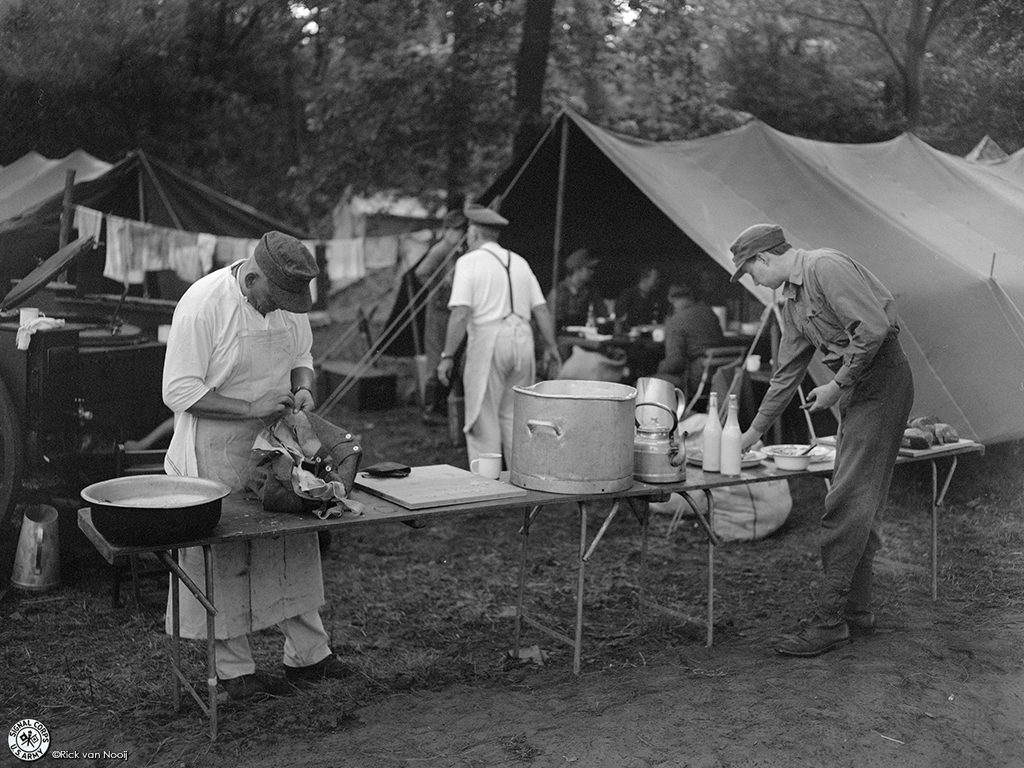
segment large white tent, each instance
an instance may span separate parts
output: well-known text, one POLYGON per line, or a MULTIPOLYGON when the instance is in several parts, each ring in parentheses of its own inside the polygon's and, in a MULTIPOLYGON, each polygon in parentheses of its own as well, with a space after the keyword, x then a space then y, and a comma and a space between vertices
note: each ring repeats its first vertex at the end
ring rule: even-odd
POLYGON ((111 164, 103 161, 81 150, 77 150, 62 158, 50 160, 33 150, 0 170, 0 223, 29 209, 60 191, 64 188, 67 171, 75 170, 74 183, 91 180, 101 175, 111 168, 111 164))

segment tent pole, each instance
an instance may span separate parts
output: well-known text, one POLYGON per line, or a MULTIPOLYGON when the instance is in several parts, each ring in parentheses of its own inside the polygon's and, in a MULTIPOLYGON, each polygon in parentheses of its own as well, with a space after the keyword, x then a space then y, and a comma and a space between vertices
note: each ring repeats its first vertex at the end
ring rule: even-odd
MULTIPOLYGON (((564 206, 565 183, 567 170, 567 158, 569 123, 568 118, 563 115, 559 163, 558 186, 557 190, 554 234, 552 274, 553 305, 549 308, 553 318, 557 318, 557 289, 559 278, 559 267, 561 247, 564 206)), ((560 330, 556 327, 556 333, 560 330)))

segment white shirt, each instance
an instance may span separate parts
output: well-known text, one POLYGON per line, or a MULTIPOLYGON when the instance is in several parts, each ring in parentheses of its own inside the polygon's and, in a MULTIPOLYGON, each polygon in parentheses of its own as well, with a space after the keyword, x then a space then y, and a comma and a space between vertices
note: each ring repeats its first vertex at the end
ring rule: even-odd
POLYGON ((538 282, 529 265, 523 257, 493 242, 488 242, 460 257, 456 263, 451 294, 448 307, 467 306, 471 308, 470 323, 479 325, 503 320, 512 311, 528 322, 533 308, 546 302, 538 282), (508 286, 509 278, 504 267, 509 264, 514 306, 510 307, 508 286))
POLYGON ((232 270, 237 264, 212 272, 190 286, 176 306, 168 339, 163 373, 162 390, 164 403, 175 415, 175 428, 167 458, 182 471, 194 463, 192 417, 185 412, 210 391, 230 380, 238 364, 241 335, 248 331, 287 330, 290 336, 288 370, 298 367, 313 368, 311 349, 312 334, 307 315, 275 310, 263 316, 248 303, 232 270))

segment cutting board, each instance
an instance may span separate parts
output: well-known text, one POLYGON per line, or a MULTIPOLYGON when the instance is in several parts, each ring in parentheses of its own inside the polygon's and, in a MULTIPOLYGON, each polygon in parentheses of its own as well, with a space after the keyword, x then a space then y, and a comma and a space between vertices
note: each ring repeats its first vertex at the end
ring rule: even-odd
POLYGON ((410 509, 417 509, 517 497, 526 495, 527 490, 496 480, 489 479, 468 471, 448 465, 412 467, 411 473, 403 478, 373 478, 361 473, 354 479, 356 487, 410 509))

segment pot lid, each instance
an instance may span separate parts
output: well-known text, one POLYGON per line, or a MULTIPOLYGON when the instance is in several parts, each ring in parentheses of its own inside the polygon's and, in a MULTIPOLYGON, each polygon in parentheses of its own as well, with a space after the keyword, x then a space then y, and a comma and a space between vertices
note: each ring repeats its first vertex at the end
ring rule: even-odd
POLYGON ((92 235, 75 240, 59 250, 34 269, 24 278, 5 296, 0 304, 0 311, 12 309, 24 302, 76 261, 93 246, 95 239, 92 235))

